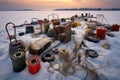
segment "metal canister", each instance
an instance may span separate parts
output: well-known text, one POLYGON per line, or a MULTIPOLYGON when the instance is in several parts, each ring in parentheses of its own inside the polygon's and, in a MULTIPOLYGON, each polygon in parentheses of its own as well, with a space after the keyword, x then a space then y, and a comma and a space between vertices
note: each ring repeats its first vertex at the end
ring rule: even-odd
POLYGON ((25 51, 21 50, 19 50, 17 51, 12 54, 10 54, 11 62, 12 60, 13 69, 15 72, 19 72, 23 70, 26 66, 26 62, 25 64, 26 59, 26 55, 25 51))
POLYGON ((23 41, 21 40, 17 40, 16 37, 16 27, 14 23, 10 22, 8 22, 5 27, 6 29, 6 31, 8 35, 10 41, 9 48, 9 54, 13 65, 13 69, 15 72, 19 72, 23 70, 26 66, 25 61, 26 60, 25 53, 25 49, 26 47, 23 41), (9 24, 14 25, 10 27, 14 28, 14 37, 12 38, 11 39, 10 34, 8 30, 8 25, 11 25, 9 24), (14 41, 11 40, 15 39, 14 40, 14 41))
POLYGON ((35 32, 33 26, 27 26, 26 29, 26 34, 29 33, 34 33, 35 32))
POLYGON ((26 63, 28 67, 28 69, 31 74, 35 74, 36 73, 40 70, 41 66, 40 64, 40 60, 39 56, 32 56, 28 58, 26 62, 26 63))
POLYGON ((46 22, 42 20, 40 22, 40 28, 42 33, 47 33, 47 32, 49 28, 49 22, 46 22))

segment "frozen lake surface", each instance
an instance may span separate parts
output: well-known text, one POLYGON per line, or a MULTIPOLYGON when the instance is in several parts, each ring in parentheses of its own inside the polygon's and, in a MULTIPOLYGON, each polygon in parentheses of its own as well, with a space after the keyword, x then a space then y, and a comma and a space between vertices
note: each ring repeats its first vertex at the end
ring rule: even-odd
MULTIPOLYGON (((103 14, 111 25, 116 23, 119 24, 120 24, 120 11, 1 11, 0 14, 0 80, 61 80, 82 80, 83 78, 83 74, 80 72, 79 71, 74 74, 75 75, 65 77, 63 76, 58 72, 57 71, 53 74, 47 72, 47 68, 49 65, 50 64, 46 62, 46 63, 41 62, 41 66, 42 65, 40 70, 37 74, 33 75, 28 72, 28 68, 26 67, 22 72, 18 73, 13 72, 12 65, 9 55, 9 50, 8 52, 9 46, 9 40, 6 38, 8 37, 6 32, 5 30, 5 26, 7 22, 12 22, 16 24, 16 25, 23 24, 26 20, 31 23, 31 19, 34 18, 42 19, 47 18, 48 15, 52 13, 58 14, 60 18, 65 17, 70 17, 76 14, 79 15, 81 15, 81 13, 89 13, 95 16, 97 14, 103 14)), ((120 31, 118 32, 112 32, 115 36, 116 37, 112 37, 106 36, 106 40, 102 40, 98 43, 93 43, 85 40, 85 43, 92 49, 96 50, 100 55, 104 55, 104 57, 102 56, 97 57, 99 58, 91 59, 90 57, 89 61, 90 61, 97 66, 95 67, 101 67, 105 65, 107 63, 104 61, 109 60, 109 64, 105 68, 97 70, 99 74, 104 74, 108 79, 109 80, 120 80, 120 75, 119 77, 120 71, 120 35, 120 31), (102 48, 101 46, 103 42, 109 42, 111 46, 111 48, 107 50, 102 48)), ((76 31, 76 35, 75 36, 77 40, 79 40, 81 39, 80 35, 81 35, 82 28, 78 27, 74 30, 76 31)), ((71 50, 73 43, 71 40, 69 43, 60 45, 60 48, 68 48, 68 50, 71 50)), ((27 43, 28 43, 33 40, 32 39, 32 38, 28 36, 22 36, 24 37, 19 37, 17 38, 21 39, 27 43)))

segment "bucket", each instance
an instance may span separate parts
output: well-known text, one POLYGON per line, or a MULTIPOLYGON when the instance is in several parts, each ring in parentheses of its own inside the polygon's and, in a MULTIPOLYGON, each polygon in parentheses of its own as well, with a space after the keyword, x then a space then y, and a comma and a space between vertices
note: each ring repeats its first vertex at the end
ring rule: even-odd
POLYGON ((61 18, 61 22, 66 22, 66 19, 65 18, 61 18))
POLYGON ((31 21, 32 26, 33 25, 37 25, 38 23, 38 18, 32 18, 31 21))
POLYGON ((39 71, 41 67, 40 63, 40 59, 39 56, 31 56, 31 57, 27 59, 26 63, 28 67, 28 69, 31 74, 35 74, 35 73, 39 72, 39 71))
POLYGON ((96 36, 100 38, 101 39, 105 39, 106 35, 106 29, 101 27, 97 28, 96 29, 96 36))
POLYGON ((112 25, 113 31, 119 31, 119 27, 120 27, 118 24, 114 24, 112 25))

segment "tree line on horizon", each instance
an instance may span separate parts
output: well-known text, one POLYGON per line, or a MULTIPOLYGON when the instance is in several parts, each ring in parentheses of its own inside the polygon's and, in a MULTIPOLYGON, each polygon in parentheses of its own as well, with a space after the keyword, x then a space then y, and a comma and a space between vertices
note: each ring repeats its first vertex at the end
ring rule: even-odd
POLYGON ((54 11, 72 11, 70 10, 74 11, 72 10, 79 11, 85 10, 96 11, 112 11, 110 10, 115 11, 120 11, 120 8, 61 8, 59 9, 54 9, 54 11))

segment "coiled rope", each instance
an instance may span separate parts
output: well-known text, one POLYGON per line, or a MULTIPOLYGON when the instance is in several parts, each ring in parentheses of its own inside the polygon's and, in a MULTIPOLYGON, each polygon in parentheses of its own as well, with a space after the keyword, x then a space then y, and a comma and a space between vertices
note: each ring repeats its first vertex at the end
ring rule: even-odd
MULTIPOLYGON (((73 75, 78 71, 82 71, 80 72, 85 71, 86 73, 86 74, 83 80, 101 80, 101 77, 103 77, 102 80, 108 80, 105 75, 101 74, 99 75, 97 72, 97 70, 105 68, 107 65, 108 67, 108 64, 102 67, 98 68, 95 67, 92 63, 87 60, 88 57, 85 58, 85 60, 80 60, 80 63, 72 62, 76 59, 78 52, 78 50, 83 48, 81 47, 83 46, 88 48, 86 44, 83 42, 82 41, 80 45, 76 44, 78 43, 74 41, 75 42, 75 46, 72 53, 73 53, 72 57, 70 57, 69 61, 63 62, 65 63, 56 62, 50 63, 50 66, 48 68, 48 72, 53 73, 55 72, 53 71, 59 71, 62 75, 66 77, 67 76, 73 75), (57 63, 59 65, 57 69, 54 69, 54 67, 57 63), (79 68, 80 69, 77 68, 78 66, 79 68)), ((108 63, 109 63, 107 59, 106 61, 108 63)), ((64 79, 62 78, 60 78, 60 80, 64 79)), ((98 56, 102 56, 104 55, 100 55, 98 56)), ((83 55, 85 56, 84 53, 83 55)))

